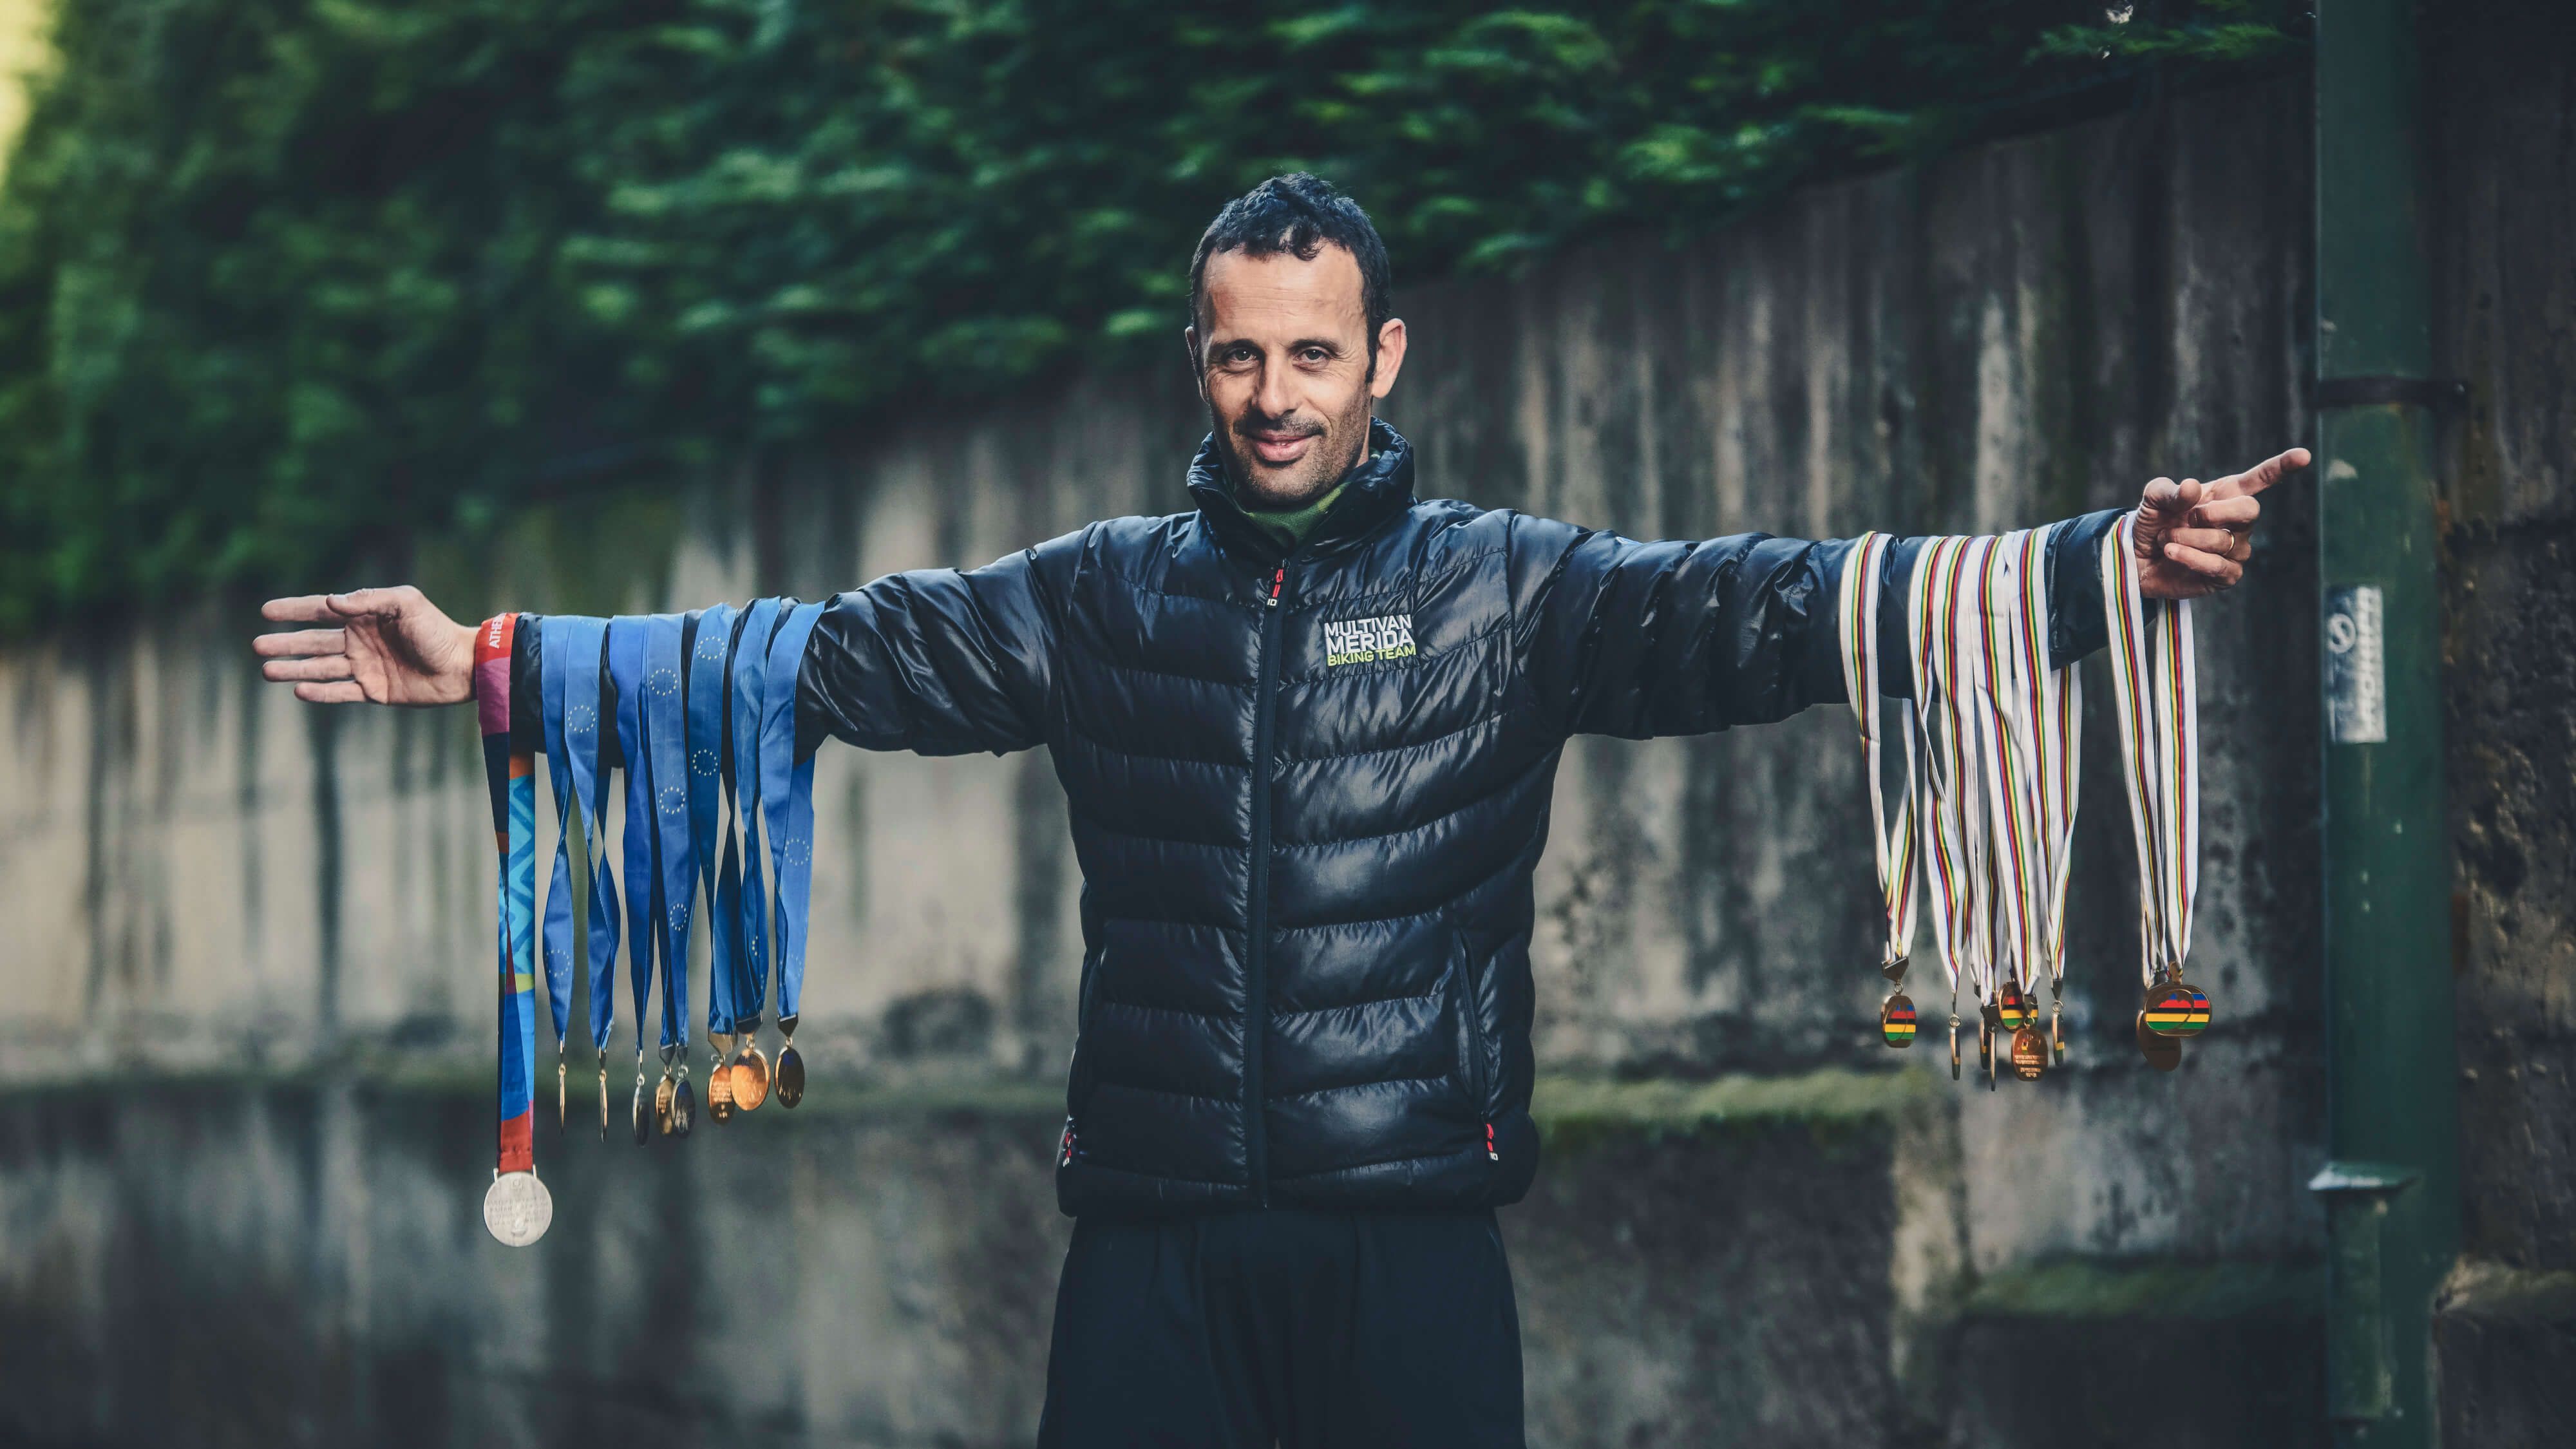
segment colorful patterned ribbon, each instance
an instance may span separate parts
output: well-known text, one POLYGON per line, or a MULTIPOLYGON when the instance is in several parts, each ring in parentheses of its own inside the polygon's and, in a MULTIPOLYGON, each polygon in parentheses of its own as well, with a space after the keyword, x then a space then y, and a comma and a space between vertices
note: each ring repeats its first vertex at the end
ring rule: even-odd
POLYGON ((2198 809, 2200 782, 2195 644, 2188 601, 2147 599, 2142 595, 2134 547, 2137 515, 2134 511, 2109 530, 2102 543, 2100 559, 2124 771, 2139 865, 2143 979, 2152 986, 2162 974, 2178 978, 2189 950, 2198 868, 2198 809))
POLYGON ((1841 660, 1847 693, 1864 748, 1866 780, 1872 819, 1873 852, 1887 930, 1883 967, 1910 958, 1916 932, 1913 823, 1919 732, 1912 713, 1904 714, 1905 782, 1892 811, 1884 799, 1882 704, 1879 687, 1877 618, 1884 564, 1893 540, 1872 531, 1855 540, 1846 559, 1839 586, 1841 660))
POLYGON ((531 1064, 534 1046, 534 757, 511 751, 510 673, 518 615, 506 612, 484 622, 476 633, 473 678, 500 869, 496 902, 500 1025, 496 1172, 533 1172, 531 1064))

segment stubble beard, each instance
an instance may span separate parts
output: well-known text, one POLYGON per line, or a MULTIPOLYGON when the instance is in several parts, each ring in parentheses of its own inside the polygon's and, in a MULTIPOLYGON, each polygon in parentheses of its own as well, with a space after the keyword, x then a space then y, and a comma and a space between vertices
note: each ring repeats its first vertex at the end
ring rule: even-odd
MULTIPOLYGON (((1366 448, 1372 411, 1368 393, 1363 389, 1351 409, 1339 418, 1327 419, 1315 446, 1286 471, 1262 468, 1248 458, 1245 441, 1211 410, 1211 428, 1227 464, 1237 503, 1248 510, 1273 511, 1303 507, 1323 495, 1361 461, 1366 448)), ((1278 421, 1248 412, 1237 426, 1258 431, 1278 421)))

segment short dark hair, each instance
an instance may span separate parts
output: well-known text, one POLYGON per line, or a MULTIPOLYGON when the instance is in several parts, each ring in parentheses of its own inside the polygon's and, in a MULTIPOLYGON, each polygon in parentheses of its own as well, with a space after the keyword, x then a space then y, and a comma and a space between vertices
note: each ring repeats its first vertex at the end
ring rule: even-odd
POLYGON ((1190 268, 1190 301, 1193 326, 1205 323, 1205 270, 1213 255, 1238 251, 1255 258, 1287 253, 1302 261, 1312 261, 1327 242, 1345 249, 1356 260, 1362 279, 1368 353, 1373 371, 1380 329, 1391 314, 1389 263, 1383 241, 1364 209, 1329 183, 1303 172, 1272 177, 1222 208, 1199 240, 1190 268))

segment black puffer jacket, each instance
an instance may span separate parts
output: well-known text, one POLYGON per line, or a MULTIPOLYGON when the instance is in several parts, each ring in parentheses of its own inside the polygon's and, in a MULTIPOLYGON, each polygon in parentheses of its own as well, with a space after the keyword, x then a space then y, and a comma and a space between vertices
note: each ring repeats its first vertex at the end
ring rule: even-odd
MULTIPOLYGON (((1701 543, 1650 543, 1458 501, 1414 501, 1409 445, 1380 423, 1371 456, 1306 542, 1286 557, 1233 504, 1212 446, 1192 466, 1196 513, 1103 521, 977 570, 895 574, 839 597, 814 634, 799 683, 801 738, 938 754, 1048 747, 1067 796, 1084 886, 1079 1018, 1057 1191, 1067 1213, 1251 1206, 1478 1207, 1517 1201, 1531 1182, 1539 1150, 1530 1117, 1533 885, 1562 744, 1578 731, 1644 739, 1772 720, 1844 695, 1830 619, 1843 545, 1747 535, 1701 543)), ((2096 647, 2101 625, 2092 546, 2113 514, 2062 529, 2052 553, 2052 651, 2061 661, 2096 647)), ((1910 546, 1891 551, 1885 639, 1897 645, 1910 546)))

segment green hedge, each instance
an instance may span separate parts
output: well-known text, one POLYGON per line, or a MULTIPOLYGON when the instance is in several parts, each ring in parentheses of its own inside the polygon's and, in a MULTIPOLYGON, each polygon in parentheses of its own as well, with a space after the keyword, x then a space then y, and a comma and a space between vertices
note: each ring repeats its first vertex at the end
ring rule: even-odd
POLYGON ((1275 170, 1306 166, 1335 178, 1376 213, 1404 279, 1506 266, 1607 226, 1705 227, 1801 178, 2138 100, 2145 89, 2300 53, 2299 8, 2266 0, 2178 0, 2119 25, 2065 0, 1707 0, 1506 10, 1464 4, 1235 6, 1071 0, 58 0, 57 56, 0 192, 0 632, 212 585, 309 583, 398 562, 420 529, 474 534, 535 495, 684 470, 830 436, 919 395, 984 390, 1173 344, 1194 235, 1221 201, 1275 170))

